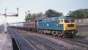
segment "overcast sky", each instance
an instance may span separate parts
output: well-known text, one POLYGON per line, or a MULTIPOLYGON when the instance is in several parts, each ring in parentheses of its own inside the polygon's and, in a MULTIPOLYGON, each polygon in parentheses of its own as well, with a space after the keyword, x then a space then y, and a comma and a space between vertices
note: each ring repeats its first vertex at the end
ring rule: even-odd
MULTIPOLYGON (((83 9, 88 8, 88 0, 0 0, 0 11, 1 13, 5 11, 2 9, 7 8, 7 12, 10 12, 8 11, 15 13, 16 12, 16 8, 17 8, 21 9, 19 11, 19 15, 20 13, 19 17, 10 17, 6 20, 9 22, 17 22, 24 21, 24 14, 25 16, 24 12, 28 10, 31 10, 29 11, 33 13, 44 12, 48 9, 52 9, 56 10, 60 12, 63 12, 65 16, 69 11, 72 11, 78 9, 83 9)), ((0 21, 1 22, 2 22, 4 18, 4 17, 1 16, 0 19, 3 19, 1 20, 0 21)))

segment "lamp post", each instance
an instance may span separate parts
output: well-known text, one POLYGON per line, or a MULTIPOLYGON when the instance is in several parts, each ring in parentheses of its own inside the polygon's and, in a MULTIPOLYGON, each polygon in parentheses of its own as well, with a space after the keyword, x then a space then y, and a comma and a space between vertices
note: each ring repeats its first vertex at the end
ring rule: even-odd
POLYGON ((7 31, 7 26, 8 28, 7 21, 7 16, 18 16, 19 11, 18 13, 19 9, 18 7, 17 10, 16 14, 8 15, 7 13, 7 9, 5 7, 4 11, 6 12, 2 15, 5 17, 4 29, 5 34, 7 31))
POLYGON ((4 29, 5 34, 7 31, 7 9, 5 9, 5 13, 4 16, 5 18, 4 29))

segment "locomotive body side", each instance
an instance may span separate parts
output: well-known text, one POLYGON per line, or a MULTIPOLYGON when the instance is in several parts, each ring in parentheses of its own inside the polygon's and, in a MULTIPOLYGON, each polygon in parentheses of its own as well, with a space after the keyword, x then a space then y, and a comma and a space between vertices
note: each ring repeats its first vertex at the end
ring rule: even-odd
POLYGON ((63 24, 58 23, 57 19, 58 21, 58 18, 49 18, 47 19, 39 20, 38 23, 37 28, 43 30, 48 30, 57 31, 65 29, 63 28, 63 24))
POLYGON ((42 33, 55 35, 61 34, 64 30, 64 28, 63 24, 58 17, 50 17, 52 18, 42 19, 37 21, 37 27, 38 31, 42 33))

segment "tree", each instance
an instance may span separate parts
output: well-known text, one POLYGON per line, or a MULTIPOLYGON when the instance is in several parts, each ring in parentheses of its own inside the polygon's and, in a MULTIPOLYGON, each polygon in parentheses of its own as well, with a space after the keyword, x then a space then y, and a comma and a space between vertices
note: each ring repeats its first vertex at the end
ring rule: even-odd
POLYGON ((28 21, 32 19, 30 18, 32 18, 30 13, 25 16, 25 20, 28 21))
POLYGON ((32 16, 32 20, 36 20, 43 17, 44 14, 41 12, 39 13, 35 13, 30 16, 32 16))
POLYGON ((62 16, 63 14, 54 10, 50 9, 48 9, 45 13, 45 14, 47 17, 51 17, 62 16))
POLYGON ((27 21, 32 20, 30 21, 35 20, 36 20, 43 17, 44 14, 42 13, 32 13, 34 14, 29 13, 27 15, 26 13, 25 20, 27 21))
POLYGON ((77 9, 79 10, 71 11, 69 12, 68 15, 73 17, 74 18, 88 18, 88 9, 77 9))

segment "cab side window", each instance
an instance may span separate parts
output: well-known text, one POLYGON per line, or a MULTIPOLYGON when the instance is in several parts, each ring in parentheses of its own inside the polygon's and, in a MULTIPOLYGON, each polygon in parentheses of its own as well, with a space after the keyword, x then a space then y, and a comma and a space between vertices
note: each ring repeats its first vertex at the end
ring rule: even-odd
POLYGON ((63 22, 63 20, 62 19, 58 20, 61 22, 58 23, 62 24, 63 22))

